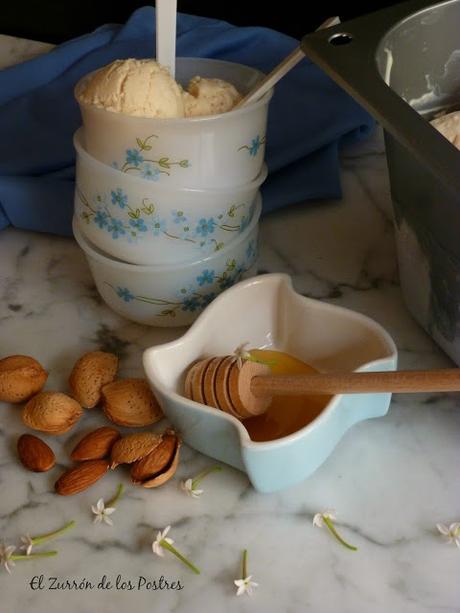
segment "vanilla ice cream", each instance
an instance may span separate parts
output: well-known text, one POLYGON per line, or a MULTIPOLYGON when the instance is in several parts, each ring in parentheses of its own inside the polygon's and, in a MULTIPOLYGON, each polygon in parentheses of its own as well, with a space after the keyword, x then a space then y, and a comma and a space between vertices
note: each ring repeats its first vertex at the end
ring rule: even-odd
POLYGON ((93 105, 111 111, 135 116, 168 118, 184 116, 183 90, 171 76, 166 68, 159 65, 156 61, 148 59, 117 60, 94 73, 77 93, 77 97, 80 103, 93 105))
POLYGON ((184 98, 185 116, 189 117, 193 116, 212 115, 228 112, 241 100, 241 96, 233 85, 223 80, 215 78, 203 78, 196 76, 189 82, 186 93, 184 91, 184 98))
POLYGON ((460 111, 456 111, 437 118, 431 121, 431 124, 446 138, 455 146, 460 150, 460 111))
POLYGON ((80 104, 93 105, 103 109, 128 115, 157 118, 179 118, 224 113, 232 109, 242 97, 233 85, 221 79, 194 77, 189 83, 186 91, 172 78, 168 70, 154 60, 148 59, 117 60, 97 71, 81 84, 75 93, 80 104))

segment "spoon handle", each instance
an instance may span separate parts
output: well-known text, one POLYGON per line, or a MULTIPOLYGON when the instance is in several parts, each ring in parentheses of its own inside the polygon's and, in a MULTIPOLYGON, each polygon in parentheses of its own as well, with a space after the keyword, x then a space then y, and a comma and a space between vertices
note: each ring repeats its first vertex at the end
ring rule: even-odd
MULTIPOLYGON (((235 108, 243 107, 259 99, 304 58, 306 54, 298 47, 283 60, 268 74, 260 81, 257 84, 255 88, 239 101, 235 108)), ((340 22, 337 16, 328 19, 317 28, 318 30, 327 28, 340 22)))
POLYGON ((156 59, 159 64, 168 68, 172 77, 175 78, 176 32, 177 10, 177 0, 156 0, 156 59))
POLYGON ((382 393, 387 392, 404 393, 437 392, 460 391, 460 368, 448 369, 416 371, 355 372, 345 373, 322 373, 306 375, 257 376, 252 378, 250 385, 252 394, 257 397, 284 395, 298 395, 312 394, 327 395, 351 393, 382 393))

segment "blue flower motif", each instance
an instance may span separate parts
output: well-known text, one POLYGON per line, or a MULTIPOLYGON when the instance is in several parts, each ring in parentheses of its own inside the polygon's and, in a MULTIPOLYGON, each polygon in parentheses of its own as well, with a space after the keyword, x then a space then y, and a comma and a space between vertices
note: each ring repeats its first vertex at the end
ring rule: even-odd
POLYGON ((173 218, 175 224, 184 223, 188 220, 185 216, 183 211, 179 210, 172 210, 172 214, 173 218))
POLYGON ((129 223, 131 227, 140 232, 146 232, 148 228, 145 224, 144 220, 139 218, 140 219, 130 219, 129 223))
POLYGON ((259 134, 253 140, 252 138, 251 144, 249 148, 249 155, 255 157, 257 154, 262 144, 259 134))
POLYGON ((137 167, 144 161, 143 157, 137 149, 128 149, 126 152, 126 163, 134 166, 137 167))
POLYGON ((165 219, 161 219, 158 215, 153 219, 152 224, 152 231, 154 236, 158 236, 164 232, 165 232, 167 228, 165 219))
POLYGON ((200 303, 198 297, 194 296, 183 299, 182 310, 184 311, 188 311, 193 312, 200 308, 200 303))
POLYGON ((108 216, 106 212, 98 210, 95 215, 94 220, 97 225, 101 229, 108 225, 108 216))
POLYGON ((212 284, 214 280, 215 276, 215 274, 214 270, 210 270, 206 269, 202 271, 201 275, 196 278, 197 281, 200 286, 202 286, 206 284, 212 284))
POLYGON ((115 190, 111 190, 111 198, 112 204, 117 205, 122 209, 126 207, 128 200, 127 196, 120 187, 115 190))
POLYGON ((160 173, 159 169, 152 164, 150 163, 144 163, 141 169, 141 174, 142 178, 152 181, 158 181, 160 178, 160 173))
POLYGON ((197 226, 196 231, 197 234, 205 237, 209 234, 213 234, 216 224, 216 223, 212 217, 207 220, 204 218, 200 219, 197 226))
POLYGON ((108 231, 112 233, 112 239, 116 239, 120 236, 126 234, 125 229, 123 223, 123 221, 112 218, 108 227, 108 231))
POLYGON ((204 308, 210 304, 214 299, 216 296, 217 295, 213 292, 206 294, 201 296, 201 304, 202 308, 204 308))
POLYGON ((135 297, 130 291, 128 288, 117 287, 116 292, 119 298, 123 299, 125 302, 129 302, 135 299, 135 297))

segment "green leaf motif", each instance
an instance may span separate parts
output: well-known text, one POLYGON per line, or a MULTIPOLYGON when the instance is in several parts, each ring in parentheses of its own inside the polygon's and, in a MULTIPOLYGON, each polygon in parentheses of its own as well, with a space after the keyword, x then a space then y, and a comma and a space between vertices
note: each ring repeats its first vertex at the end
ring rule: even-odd
POLYGON ((159 166, 163 168, 170 169, 169 157, 162 157, 164 158, 160 158, 158 162, 159 166))
POLYGON ((146 215, 150 215, 154 213, 155 208, 154 205, 148 205, 150 206, 145 206, 141 209, 146 215))
POLYGON ((133 219, 139 219, 140 217, 140 211, 141 210, 137 209, 134 211, 130 211, 128 212, 128 216, 133 219))
POLYGON ((227 261, 227 271, 233 271, 236 267, 236 260, 234 259, 227 261))
POLYGON ((189 166, 189 161, 185 159, 179 162, 180 167, 184 168, 188 168, 189 166))

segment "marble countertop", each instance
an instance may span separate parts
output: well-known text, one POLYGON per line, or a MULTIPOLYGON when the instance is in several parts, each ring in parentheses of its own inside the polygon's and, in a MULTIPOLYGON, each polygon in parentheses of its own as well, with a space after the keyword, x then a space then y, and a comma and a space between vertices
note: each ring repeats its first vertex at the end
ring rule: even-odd
MULTIPOLYGON (((156 491, 133 488, 123 472, 111 473, 91 489, 73 498, 56 497, 52 486, 80 433, 72 432, 57 439, 46 437, 56 452, 59 466, 47 474, 28 473, 17 462, 15 442, 24 429, 17 406, 0 406, 0 541, 15 545, 24 533, 44 533, 74 518, 78 526, 46 548, 60 551, 56 558, 17 563, 10 576, 0 568, 0 613, 60 613, 108 613, 128 611, 221 612, 238 611, 344 613, 396 612, 407 613, 460 611, 460 550, 442 543, 434 524, 460 521, 459 454, 460 417, 458 398, 452 395, 427 394, 415 396, 395 395, 387 416, 358 424, 347 433, 328 460, 306 481, 279 494, 256 494, 243 474, 229 467, 203 481, 204 495, 195 501, 180 491, 179 481, 214 463, 186 446, 175 478, 156 491), (196 576, 169 554, 160 560, 150 549, 155 532, 169 524, 177 547, 200 567, 203 574, 196 576), (93 525, 91 507, 99 497, 110 498, 121 480, 127 489, 113 517, 115 526, 93 525), (352 553, 338 544, 329 533, 312 526, 313 514, 330 507, 338 512, 337 527, 343 536, 359 548, 352 553), (253 597, 236 598, 233 580, 239 577, 240 554, 243 548, 249 549, 249 569, 260 586, 253 597), (139 577, 158 581, 162 575, 169 581, 180 581, 182 590, 137 590, 139 577), (51 589, 50 579, 91 582, 95 589, 77 590, 51 589), (104 574, 115 586, 110 590, 97 589, 104 574), (116 589, 117 576, 127 583, 130 579, 135 589, 116 589), (43 589, 32 589, 32 578, 43 575, 43 589)), ((449 367, 450 361, 417 325, 404 306, 398 282, 387 171, 381 134, 377 131, 372 139, 344 152, 342 163, 343 201, 313 202, 268 216, 262 221, 260 270, 290 273, 298 292, 365 313, 384 325, 398 345, 401 368, 449 367)), ((177 337, 183 330, 147 328, 122 319, 106 307, 97 295, 85 258, 73 240, 8 229, 0 234, 0 332, 2 356, 23 353, 37 357, 50 371, 48 389, 64 389, 73 362, 85 351, 99 349, 118 352, 121 357, 121 376, 142 376, 141 355, 145 348, 177 337)), ((4 66, 46 49, 38 44, 0 36, 0 56, 4 66)), ((97 411, 85 416, 84 431, 105 422, 97 411)))

